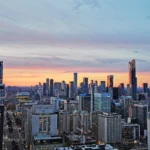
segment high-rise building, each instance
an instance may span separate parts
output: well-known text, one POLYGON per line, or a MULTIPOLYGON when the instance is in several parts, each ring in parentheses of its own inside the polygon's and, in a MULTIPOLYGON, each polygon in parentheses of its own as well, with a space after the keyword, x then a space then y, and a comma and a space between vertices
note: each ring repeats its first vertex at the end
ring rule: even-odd
POLYGON ((69 86, 69 98, 75 98, 75 94, 74 83, 73 81, 70 81, 69 86))
POLYGON ((102 92, 106 92, 106 85, 105 81, 101 81, 101 88, 102 92))
POLYGON ((55 82, 54 85, 54 96, 59 96, 59 95, 61 91, 61 82, 55 82))
POLYGON ((108 77, 107 75, 107 84, 108 92, 111 96, 112 99, 113 97, 113 89, 114 81, 113 83, 114 76, 113 75, 109 75, 108 77))
POLYGON ((107 85, 108 89, 109 87, 113 88, 114 83, 113 82, 114 76, 112 75, 108 75, 107 78, 107 85))
POLYGON ((83 81, 84 91, 87 95, 89 91, 88 90, 88 78, 84 77, 86 78, 83 78, 83 81))
POLYGON ((98 81, 96 79, 95 84, 95 86, 98 86, 98 81))
POLYGON ((125 94, 124 89, 124 83, 120 83, 119 88, 119 96, 123 96, 125 94))
POLYGON ((107 112, 107 113, 111 112, 111 98, 110 94, 106 93, 94 93, 94 111, 98 111, 107 112))
MULTIPOLYGON (((28 110, 27 115, 27 122, 26 127, 27 131, 25 133, 27 138, 26 140, 27 142, 29 138, 29 142, 28 145, 32 144, 32 146, 37 147, 35 148, 33 148, 33 150, 37 148, 37 150, 38 145, 42 146, 43 149, 46 149, 47 145, 50 143, 54 142, 54 140, 57 141, 57 139, 61 139, 58 136, 58 125, 57 118, 58 120, 58 115, 59 114, 55 113, 55 109, 53 105, 33 105, 31 110, 28 110), (45 140, 44 145, 40 144, 45 140), (39 140, 39 143, 38 142, 39 140)), ((49 149, 51 149, 50 147, 49 149)))
POLYGON ((4 84, 0 84, 0 104, 4 104, 5 92, 5 85, 4 84))
POLYGON ((148 93, 148 83, 143 83, 143 93, 148 93))
POLYGON ((3 130, 4 116, 4 105, 2 104, 0 104, 0 150, 2 150, 3 146, 3 130))
POLYGON ((134 112, 133 117, 136 117, 137 118, 137 122, 140 126, 140 131, 141 133, 139 134, 146 136, 146 134, 145 134, 147 130, 147 119, 148 105, 142 104, 133 104, 135 105, 131 108, 135 110, 132 111, 134 112))
POLYGON ((130 62, 129 63, 129 83, 131 86, 131 91, 133 99, 136 100, 137 86, 136 70, 136 68, 135 59, 134 59, 130 62))
POLYGON ((147 128, 148 133, 147 131, 148 135, 148 143, 147 141, 148 145, 148 150, 150 150, 150 112, 148 112, 147 117, 147 124, 148 130, 147 128))
POLYGON ((3 84, 3 61, 0 61, 0 84, 3 84))
POLYGON ((118 99, 119 95, 119 88, 117 87, 113 87, 113 99, 118 99))
POLYGON ((113 113, 112 114, 108 113, 104 113, 102 114, 98 114, 98 139, 99 139, 104 142, 107 143, 120 143, 122 138, 121 137, 121 116, 113 113))
POLYGON ((54 88, 54 80, 52 79, 50 79, 50 96, 53 96, 54 88))
POLYGON ((132 96, 122 96, 119 98, 120 102, 120 103, 123 108, 122 118, 126 120, 127 120, 129 113, 129 106, 132 104, 133 100, 132 96))
POLYGON ((66 91, 66 84, 64 80, 63 80, 61 84, 61 91, 66 91))
POLYGON ((43 83, 43 96, 46 96, 46 83, 43 83))
POLYGON ((71 114, 68 112, 64 111, 60 111, 59 114, 59 129, 58 127, 59 131, 60 136, 61 135, 65 132, 68 133, 66 132, 70 132, 70 123, 71 119, 70 121, 71 114))
POLYGON ((77 95, 77 91, 78 79, 78 74, 76 73, 74 73, 74 84, 75 92, 77 95))
POLYGON ((49 78, 47 78, 46 81, 46 92, 48 97, 49 95, 49 89, 50 91, 49 85, 50 81, 49 83, 49 78))
POLYGON ((79 101, 79 111, 86 111, 90 112, 91 108, 91 94, 81 94, 75 98, 79 101))

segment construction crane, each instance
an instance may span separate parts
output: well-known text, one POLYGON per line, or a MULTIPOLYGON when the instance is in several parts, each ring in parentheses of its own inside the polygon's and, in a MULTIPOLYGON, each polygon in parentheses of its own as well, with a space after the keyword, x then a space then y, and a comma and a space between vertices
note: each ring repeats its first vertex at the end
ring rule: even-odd
MULTIPOLYGON (((85 123, 84 125, 83 122, 83 117, 82 115, 80 120, 79 112, 78 114, 77 112, 77 116, 81 126, 81 128, 76 127, 76 129, 80 131, 81 133, 81 137, 80 141, 83 145, 84 143, 85 145, 86 139, 85 135, 87 134, 84 130, 85 123)), ((72 106, 75 111, 76 109, 74 105, 75 104, 71 104, 71 106, 72 106)))

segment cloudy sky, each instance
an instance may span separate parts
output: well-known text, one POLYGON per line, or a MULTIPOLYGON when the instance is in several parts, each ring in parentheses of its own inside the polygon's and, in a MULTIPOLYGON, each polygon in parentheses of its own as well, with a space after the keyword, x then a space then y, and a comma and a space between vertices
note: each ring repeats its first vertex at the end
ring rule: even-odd
POLYGON ((78 72, 80 81, 85 76, 99 80, 105 80, 108 74, 114 74, 116 78, 116 84, 123 82, 127 83, 128 73, 128 62, 132 59, 136 59, 137 67, 137 75, 139 79, 139 86, 143 82, 149 82, 150 80, 150 28, 150 0, 71 0, 7 0, 0 0, 0 60, 4 60, 4 82, 8 85, 34 85, 40 81, 43 82, 46 77, 53 78, 58 81, 65 79, 67 81, 72 80, 72 72, 78 72))

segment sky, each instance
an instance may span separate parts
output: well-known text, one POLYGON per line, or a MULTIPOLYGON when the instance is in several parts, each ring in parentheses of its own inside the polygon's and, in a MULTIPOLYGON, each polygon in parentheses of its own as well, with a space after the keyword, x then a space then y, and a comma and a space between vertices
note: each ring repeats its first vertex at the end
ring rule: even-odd
POLYGON ((136 58, 138 85, 141 86, 143 82, 150 82, 150 11, 150 0, 67 0, 12 0, 0 0, 0 60, 4 61, 4 83, 7 85, 14 85, 25 86, 38 84, 38 82, 44 82, 46 78, 52 78, 56 81, 66 80, 66 82, 73 80, 73 72, 79 72, 79 82, 82 81, 83 77, 89 77, 89 79, 99 80, 106 80, 107 76, 113 73, 116 87, 120 82, 128 83, 128 62, 136 58))

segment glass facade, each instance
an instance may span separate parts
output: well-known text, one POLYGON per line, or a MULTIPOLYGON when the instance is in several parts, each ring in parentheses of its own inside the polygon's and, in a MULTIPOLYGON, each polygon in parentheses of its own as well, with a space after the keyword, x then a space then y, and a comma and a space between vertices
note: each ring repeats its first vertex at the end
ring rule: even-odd
POLYGON ((94 93, 94 111, 96 111, 109 112, 107 113, 111 112, 111 96, 107 93, 94 93))

